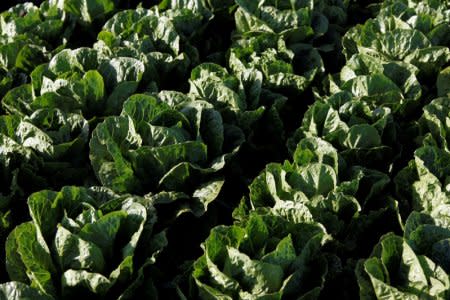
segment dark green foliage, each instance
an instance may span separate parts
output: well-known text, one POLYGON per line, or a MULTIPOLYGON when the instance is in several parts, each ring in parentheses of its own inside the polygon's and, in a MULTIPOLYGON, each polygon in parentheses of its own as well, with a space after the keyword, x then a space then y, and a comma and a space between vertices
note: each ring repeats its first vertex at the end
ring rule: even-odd
POLYGON ((0 11, 0 244, 0 299, 244 299, 450 299, 450 7, 447 1, 392 0, 376 1, 333 0, 151 0, 37 0, 17 1, 0 11))

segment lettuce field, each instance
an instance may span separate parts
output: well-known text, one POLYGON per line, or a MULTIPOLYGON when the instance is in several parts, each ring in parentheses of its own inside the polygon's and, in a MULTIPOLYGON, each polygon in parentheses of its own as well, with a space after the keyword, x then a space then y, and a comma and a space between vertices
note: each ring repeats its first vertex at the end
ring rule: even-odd
POLYGON ((2 0, 0 22, 0 300, 114 299, 297 300, 327 299, 450 300, 450 2, 446 0, 86 0, 36 0, 32 2, 2 0))

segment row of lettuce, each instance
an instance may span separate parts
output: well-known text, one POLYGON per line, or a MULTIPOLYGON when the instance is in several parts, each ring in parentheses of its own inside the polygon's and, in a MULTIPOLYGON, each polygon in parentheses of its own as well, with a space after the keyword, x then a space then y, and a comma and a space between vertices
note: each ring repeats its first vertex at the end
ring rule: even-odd
MULTIPOLYGON (((0 203, 1 219, 0 244, 7 250, 3 257, 1 294, 8 299, 70 299, 80 297, 132 299, 138 295, 154 298, 171 290, 166 282, 175 271, 165 271, 166 262, 156 259, 180 236, 167 234, 187 212, 195 219, 204 215, 211 203, 220 198, 231 174, 244 178, 246 173, 237 166, 256 153, 267 161, 284 153, 285 133, 281 112, 290 97, 301 94, 325 68, 320 54, 339 50, 339 24, 345 21, 345 5, 339 1, 299 2, 291 7, 284 1, 254 7, 251 1, 177 1, 163 1, 157 7, 120 10, 120 3, 109 1, 46 0, 38 7, 31 4, 20 4, 1 14, 0 30, 4 43, 0 52, 2 59, 0 135, 1 150, 0 163, 1 172, 0 203), (104 21, 93 45, 74 48, 91 28, 104 21), (224 25, 226 37, 216 28, 224 25), (239 154, 243 146, 250 157, 239 154)), ((176 234, 194 236, 188 225, 176 234)), ((243 179, 241 185, 248 185, 249 179, 243 179)))
POLYGON ((2 38, 0 92, 3 114, 0 118, 0 214, 0 245, 4 245, 6 270, 0 292, 9 299, 70 299, 84 296, 99 299, 134 299, 138 294, 150 299, 176 294, 179 298, 226 299, 312 299, 334 295, 342 298, 445 299, 450 294, 447 213, 450 174, 448 70, 444 69, 450 59, 450 8, 439 1, 385 1, 377 7, 377 17, 346 31, 348 3, 340 1, 200 1, 163 1, 154 7, 117 11, 126 2, 98 1, 98 6, 87 5, 92 1, 47 0, 39 7, 23 3, 0 15, 0 30, 2 38), (190 228, 176 225, 186 215, 199 220, 218 202, 232 206, 239 202, 225 197, 236 181, 249 186, 249 193, 233 211, 234 225, 214 227, 202 246, 204 253, 195 263, 186 262, 181 270, 165 270, 165 253, 182 236, 196 235, 190 228), (80 28, 92 28, 105 20, 92 47, 68 48, 79 40, 80 28), (290 158, 283 163, 270 163, 256 178, 248 178, 244 167, 257 161, 282 161, 287 154, 290 158), (338 74, 328 75, 329 62, 341 52, 345 54, 345 65, 338 74), (316 99, 303 115, 290 109, 304 106, 309 93, 316 99), (49 38, 47 26, 59 31, 49 38), (294 123, 301 126, 290 135, 289 129, 294 123), (288 120, 297 117, 301 123, 288 120))
POLYGON ((215 227, 202 246, 204 253, 193 265, 191 296, 198 293, 202 299, 399 299, 446 299, 450 296, 449 211, 450 187, 450 126, 449 69, 444 69, 450 59, 449 43, 450 13, 448 5, 440 1, 384 1, 376 17, 348 30, 342 40, 346 62, 340 73, 328 77, 322 89, 315 89, 315 101, 304 114, 301 125, 287 143, 291 158, 283 163, 270 163, 251 184, 249 193, 234 212, 235 224, 215 227))
POLYGON ((22 84, 29 82, 31 72, 39 65, 48 61, 57 53, 67 47, 72 47, 89 44, 105 21, 120 9, 130 7, 133 1, 117 0, 88 1, 84 0, 35 0, 41 5, 36 5, 31 2, 19 1, 24 3, 16 5, 1 13, 0 38, 0 59, 1 63, 0 82, 0 97, 4 96, 7 91, 22 84), (84 35, 82 39, 78 38, 80 34, 84 35))

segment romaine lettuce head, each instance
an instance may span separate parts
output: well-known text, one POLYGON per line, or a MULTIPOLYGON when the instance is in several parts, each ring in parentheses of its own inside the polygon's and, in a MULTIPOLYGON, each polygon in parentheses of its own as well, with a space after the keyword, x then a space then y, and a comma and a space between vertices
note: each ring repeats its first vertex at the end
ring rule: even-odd
POLYGON ((230 49, 229 67, 236 73, 240 73, 247 69, 258 69, 263 75, 263 86, 277 92, 296 94, 303 92, 310 84, 316 76, 324 71, 323 63, 318 51, 311 46, 306 44, 291 49, 287 47, 286 42, 275 35, 269 33, 265 33, 246 39, 237 40, 230 49))
POLYGON ((414 160, 410 161, 407 167, 400 171, 395 178, 396 188, 398 196, 410 205, 413 210, 431 212, 435 207, 441 203, 447 203, 450 195, 450 153, 435 146, 428 145, 418 148, 414 153, 414 160))
POLYGON ((116 57, 108 60, 102 59, 97 51, 90 48, 83 47, 74 50, 66 49, 61 51, 52 58, 49 63, 38 66, 31 74, 31 84, 24 84, 8 92, 2 101, 2 105, 7 112, 22 115, 28 115, 37 109, 44 108, 57 108, 69 113, 81 113, 88 119, 120 113, 124 101, 137 90, 145 71, 145 65, 135 58, 127 57, 116 57))
POLYGON ((252 146, 255 151, 273 149, 273 157, 280 148, 284 147, 285 139, 284 125, 280 114, 287 99, 283 95, 272 92, 263 86, 264 81, 262 72, 254 68, 241 70, 236 73, 230 72, 226 69, 216 64, 210 63, 203 63, 194 68, 191 73, 190 84, 190 94, 197 98, 205 100, 212 104, 220 113, 225 123, 233 124, 241 128, 245 133, 247 143, 252 146))
POLYGON ((220 113, 215 110, 212 105, 204 101, 194 100, 180 93, 166 92, 157 98, 142 94, 133 95, 125 102, 121 115, 106 118, 93 132, 90 144, 90 159, 95 173, 102 184, 120 193, 133 193, 158 198, 157 194, 161 192, 173 192, 181 198, 193 197, 193 202, 190 206, 196 215, 204 212, 207 204, 217 197, 223 183, 220 175, 227 162, 238 150, 244 139, 242 131, 236 127, 223 123, 220 113), (170 105, 177 99, 181 99, 181 103, 170 105), (193 209, 199 205, 204 208, 193 209))
POLYGON ((416 253, 430 257, 433 261, 448 273, 450 270, 449 266, 450 256, 448 249, 450 241, 449 218, 449 203, 448 202, 442 202, 430 212, 421 212, 415 211, 411 213, 405 223, 405 229, 404 236, 405 238, 416 253))
POLYGON ((372 109, 369 104, 353 96, 348 91, 342 91, 320 101, 316 101, 305 113, 302 124, 287 143, 292 154, 299 140, 304 137, 319 137, 333 145, 349 166, 358 166, 387 172, 398 154, 396 150, 400 147, 396 138, 397 134, 397 124, 389 107, 379 107, 372 109))
MULTIPOLYGON (((148 9, 139 8, 135 10, 126 10, 119 12, 106 22, 98 36, 98 41, 93 47, 101 53, 101 57, 107 60, 117 57, 130 57, 138 60, 144 65, 145 71, 143 76, 145 85, 155 84, 162 89, 167 89, 176 88, 175 83, 179 83, 184 81, 188 74, 188 69, 191 64, 197 64, 198 56, 198 50, 190 44, 183 34, 189 34, 189 28, 180 26, 179 16, 170 14, 159 13, 148 9)), ((194 24, 190 27, 195 28, 200 24, 194 24)))
POLYGON ((360 299, 378 299, 382 298, 391 299, 447 299, 449 295, 450 281, 447 273, 431 259, 426 256, 417 254, 411 247, 406 240, 393 234, 387 234, 380 241, 378 245, 374 248, 370 258, 359 261, 356 270, 356 274, 360 288, 360 299))
POLYGON ((449 45, 450 40, 448 34, 450 30, 449 22, 450 18, 450 6, 444 1, 424 0, 389 0, 387 1, 383 1, 379 15, 383 17, 396 16, 416 29, 420 30, 422 32, 432 41, 433 45, 449 45))
MULTIPOLYGON (((72 26, 71 21, 58 2, 54 0, 48 0, 41 3, 40 8, 29 2, 18 4, 5 11, 0 14, 0 36, 8 37, 10 43, 26 39, 31 42, 32 45, 43 46, 49 50, 54 49, 65 43, 72 32, 70 27, 72 26)), ((16 49, 16 54, 18 54, 20 49, 16 49)))
POLYGON ((420 134, 417 138, 421 146, 414 151, 414 159, 410 161, 408 165, 397 174, 394 181, 398 197, 411 206, 412 210, 430 212, 441 203, 447 203, 450 196, 450 153, 448 148, 449 124, 449 112, 448 105, 449 99, 446 97, 441 97, 433 100, 423 108, 423 114, 419 120, 420 134))
POLYGON ((360 99, 369 105, 373 109, 381 107, 388 107, 396 115, 400 116, 404 119, 412 115, 419 106, 422 93, 422 87, 417 77, 419 72, 418 68, 411 64, 399 61, 391 61, 375 57, 363 53, 359 53, 352 56, 341 70, 339 80, 335 82, 330 82, 330 93, 337 93, 343 90, 350 92, 356 98, 360 99))
POLYGON ((6 115, 0 117, 1 156, 0 160, 2 185, 0 194, 2 199, 1 210, 18 209, 18 219, 24 211, 24 204, 22 199, 27 197, 31 193, 47 187, 58 188, 66 184, 77 184, 82 185, 84 180, 89 177, 89 161, 87 155, 78 155, 87 151, 89 128, 88 122, 80 115, 65 113, 57 109, 41 109, 35 111, 31 116, 22 118, 15 115, 6 115))
POLYGON ((423 114, 419 120, 419 122, 422 132, 424 144, 434 145, 450 153, 450 98, 446 97, 441 97, 436 99, 435 99, 425 106, 423 108, 423 114))
POLYGON ((345 6, 342 1, 295 1, 283 0, 279 1, 267 0, 252 1, 250 0, 240 0, 236 1, 239 6, 235 14, 236 29, 238 33, 245 36, 254 35, 260 33, 274 33, 281 36, 288 41, 297 43, 302 42, 307 42, 320 37, 327 33, 330 23, 341 24, 345 22, 347 16, 345 6))
MULTIPOLYGON (((32 220, 16 227, 10 234, 6 243, 6 267, 11 280, 24 283, 44 295, 58 299, 74 299, 81 296, 100 299, 128 299, 144 286, 149 293, 153 292, 151 280, 144 271, 149 265, 154 263, 157 255, 166 244, 165 233, 152 232, 157 218, 155 209, 141 198, 128 196, 119 196, 104 188, 93 188, 65 187, 59 192, 45 190, 32 194, 28 199, 28 206, 32 220)), ((32 293, 25 288, 24 292, 32 293)))
POLYGON ((298 145, 292 162, 286 161, 282 164, 276 163, 269 164, 253 181, 249 187, 249 201, 244 200, 235 211, 234 217, 241 218, 251 210, 268 209, 275 215, 281 216, 294 223, 312 221, 322 223, 339 245, 349 253, 354 253, 358 248, 365 248, 360 243, 367 243, 367 232, 379 226, 381 219, 388 228, 398 228, 398 210, 394 201, 387 196, 390 179, 388 175, 378 171, 357 166, 348 166, 343 158, 331 144, 317 137, 309 137, 301 140, 298 145))
POLYGON ((198 288, 200 299, 280 299, 285 297, 317 299, 323 286, 325 276, 327 272, 327 262, 323 253, 322 248, 330 239, 324 228, 319 224, 312 222, 293 223, 269 213, 252 212, 247 219, 230 226, 219 226, 212 229, 210 235, 202 246, 205 254, 194 263, 193 277, 198 288))
POLYGON ((39 8, 30 2, 18 4, 5 11, 0 14, 0 98, 2 98, 10 88, 16 87, 29 81, 31 71, 40 64, 48 62, 52 55, 65 47, 73 32, 73 22, 63 10, 62 6, 56 0, 48 0, 42 2, 39 8))
POLYGON ((450 59, 450 52, 447 46, 435 45, 433 40, 419 29, 395 16, 392 15, 388 17, 384 16, 379 16, 374 19, 370 19, 362 25, 358 25, 350 29, 343 38, 344 53, 348 59, 356 53, 361 53, 386 60, 393 61, 401 61, 412 64, 420 70, 421 77, 425 78, 436 75, 440 70, 450 59))

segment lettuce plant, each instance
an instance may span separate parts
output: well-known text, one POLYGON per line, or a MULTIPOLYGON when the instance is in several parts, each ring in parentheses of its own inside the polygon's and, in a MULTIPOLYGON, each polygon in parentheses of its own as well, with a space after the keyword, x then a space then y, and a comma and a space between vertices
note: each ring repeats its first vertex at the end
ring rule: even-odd
POLYGON ((46 0, 38 7, 29 2, 16 5, 5 11, 0 14, 0 95, 2 98, 10 88, 26 83, 29 78, 29 73, 38 65, 49 60, 51 55, 59 51, 69 39, 73 30, 73 23, 58 3, 58 1, 46 0))
POLYGON ((443 201, 449 197, 449 190, 448 186, 450 178, 450 152, 448 151, 447 136, 449 134, 447 106, 448 98, 437 98, 423 108, 424 113, 419 120, 422 135, 418 138, 421 142, 421 146, 415 150, 413 160, 409 161, 408 166, 401 170, 397 175, 395 179, 397 193, 399 198, 410 205, 415 211, 431 211, 435 204, 443 201))
POLYGON ((450 117, 449 115, 450 111, 450 98, 446 97, 441 97, 436 99, 435 99, 423 108, 423 114, 419 120, 420 125, 423 137, 423 143, 436 146, 446 151, 446 152, 450 152, 450 125, 449 121, 450 117))
POLYGON ((317 50, 307 46, 297 48, 292 50, 287 47, 284 40, 268 34, 263 34, 247 39, 237 40, 231 49, 229 63, 230 67, 234 72, 239 73, 247 69, 256 69, 263 73, 263 84, 264 86, 275 91, 280 91, 284 90, 284 93, 299 93, 304 91, 309 85, 318 73, 323 72, 323 62, 317 50))
MULTIPOLYGON (((181 33, 184 28, 177 28, 176 24, 177 16, 160 14, 152 10, 143 9, 121 11, 106 22, 98 36, 99 41, 93 46, 107 59, 118 57, 128 57, 136 59, 143 63, 145 71, 143 75, 146 85, 156 84, 166 89, 172 87, 167 83, 173 83, 167 78, 176 77, 182 79, 191 63, 195 63, 198 55, 197 50, 185 39, 183 39, 181 33), (174 24, 170 18, 174 18, 174 24)), ((198 25, 193 23, 192 27, 196 27, 198 25)))
POLYGON ((295 152, 293 162, 286 161, 282 164, 269 164, 253 182, 249 187, 250 191, 249 198, 251 206, 254 210, 261 207, 271 207, 274 214, 281 215, 294 222, 300 219, 314 220, 323 224, 327 227, 330 233, 336 233, 340 232, 345 221, 349 222, 351 217, 356 216, 361 209, 360 205, 354 197, 358 189, 358 178, 353 182, 348 182, 339 187, 340 182, 338 174, 340 156, 334 147, 328 143, 318 138, 306 138, 301 140, 295 152), (319 150, 321 152, 313 152, 319 150))
POLYGON ((124 107, 120 116, 107 117, 93 132, 90 144, 90 158, 95 174, 101 183, 119 193, 132 193, 157 197, 155 194, 173 192, 170 197, 180 198, 193 197, 193 202, 188 206, 197 216, 204 212, 208 203, 215 199, 219 193, 223 183, 220 173, 229 159, 238 149, 243 140, 242 132, 236 127, 224 124, 220 115, 209 103, 199 100, 187 100, 181 96, 173 93, 167 97, 173 101, 180 99, 181 103, 169 103, 148 95, 134 95, 124 103, 124 107))
POLYGON ((396 150, 399 146, 396 141, 397 131, 397 125, 391 110, 389 107, 378 107, 372 110, 369 104, 351 95, 350 92, 342 91, 326 98, 321 101, 317 101, 306 111, 301 125, 290 140, 289 145, 291 153, 295 148, 298 141, 303 137, 319 137, 332 144, 339 152, 346 162, 348 166, 361 166, 386 172, 394 160, 396 155, 396 150))
POLYGON ((203 245, 204 254, 194 264, 193 278, 199 290, 200 299, 280 299, 286 297, 316 299, 320 293, 327 270, 327 261, 321 249, 330 238, 320 224, 304 222, 294 223, 268 213, 256 212, 249 215, 248 219, 231 226, 220 226, 213 228, 210 235, 203 245))
POLYGON ((341 71, 338 80, 330 80, 330 93, 338 93, 343 90, 351 93, 355 98, 360 99, 369 105, 372 109, 376 109, 380 107, 387 107, 391 109, 392 113, 402 118, 406 118, 415 111, 420 104, 420 100, 422 95, 422 87, 417 77, 419 72, 418 68, 411 64, 400 61, 392 61, 381 58, 374 57, 363 53, 358 53, 351 57, 341 71))
POLYGON ((1 202, 1 209, 11 209, 10 205, 23 212, 24 203, 19 198, 25 198, 31 193, 46 187, 58 188, 66 184, 83 184, 83 179, 89 178, 88 157, 76 155, 87 150, 88 144, 89 127, 88 123, 81 115, 65 113, 57 109, 38 109, 29 117, 10 116, 6 115, 0 117, 0 137, 2 141, 0 165, 2 170, 1 177, 3 182, 0 194, 1 202))
POLYGON ((362 53, 392 61, 401 61, 412 64, 418 67, 423 77, 433 76, 449 61, 450 53, 447 46, 441 45, 430 33, 421 31, 421 27, 415 27, 415 24, 408 23, 398 17, 394 14, 390 14, 386 16, 380 14, 377 18, 368 20, 365 24, 356 26, 348 31, 342 40, 347 58, 349 58, 356 53, 362 53))
POLYGON ((448 23, 450 12, 448 4, 439 1, 427 0, 423 1, 411 0, 389 0, 383 2, 378 16, 386 17, 393 15, 406 22, 414 28, 419 30, 427 36, 432 41, 433 45, 449 45, 449 38, 447 34, 450 28, 448 23))
POLYGON ((281 112, 285 106, 287 100, 285 96, 274 92, 264 86, 263 73, 256 69, 243 69, 236 73, 230 72, 226 69, 216 64, 210 63, 203 63, 194 68, 191 73, 190 84, 190 94, 207 101, 212 104, 221 114, 225 122, 236 125, 244 131, 247 143, 255 152, 260 151, 270 157, 277 157, 280 147, 284 147, 285 139, 285 133, 283 121, 281 117, 281 112))
POLYGON ((330 24, 340 24, 344 23, 347 17, 343 1, 291 1, 283 0, 279 1, 263 0, 258 1, 242 0, 236 1, 239 6, 235 14, 237 32, 245 36, 249 36, 261 33, 274 33, 281 36, 290 43, 304 43, 319 38, 328 32, 330 24))
POLYGON ((449 293, 450 283, 447 273, 427 256, 415 254, 415 252, 402 237, 396 236, 392 234, 388 234, 381 239, 379 243, 374 249, 370 258, 359 262, 356 271, 357 276, 360 289, 360 299, 378 299, 382 298, 391 299, 446 299, 449 293))
POLYGON ((9 91, 2 101, 2 105, 7 112, 23 115, 27 115, 39 108, 57 108, 70 113, 82 113, 87 119, 120 113, 124 101, 136 91, 144 73, 145 67, 142 62, 130 57, 119 57, 107 60, 101 58, 99 52, 90 48, 83 47, 74 50, 66 49, 61 51, 52 58, 49 63, 38 66, 31 74, 32 79, 30 84, 25 84, 9 91))
POLYGON ((0 249, 0 299, 253 299, 449 299, 450 111, 450 1, 423 0, 33 0, 3 1, 0 18, 0 249))
POLYGON ((2 285, 3 294, 8 291, 8 286, 18 286, 21 293, 33 295, 42 294, 51 299, 74 299, 81 296, 102 299, 129 299, 138 290, 145 287, 148 293, 152 291, 152 281, 146 274, 145 269, 155 262, 156 256, 166 244, 164 232, 157 233, 152 230, 157 219, 155 209, 147 202, 137 197, 117 195, 103 188, 91 188, 65 187, 59 192, 44 190, 33 194, 27 199, 32 220, 16 227, 10 234, 6 243, 6 265, 9 276, 14 282, 2 285))
POLYGON ((405 231, 404 236, 405 238, 416 253, 426 255, 442 268, 448 273, 450 271, 448 263, 450 258, 447 250, 449 245, 450 231, 448 227, 448 210, 449 206, 448 201, 442 201, 434 207, 432 211, 426 212, 412 212, 405 223, 405 231))

